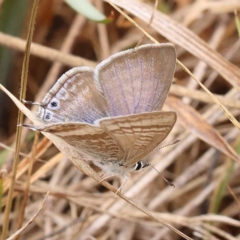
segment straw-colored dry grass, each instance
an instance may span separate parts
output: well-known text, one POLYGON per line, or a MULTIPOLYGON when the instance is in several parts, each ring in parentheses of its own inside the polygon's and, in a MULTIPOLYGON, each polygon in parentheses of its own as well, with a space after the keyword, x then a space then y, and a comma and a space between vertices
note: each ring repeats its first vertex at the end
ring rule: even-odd
MULTIPOLYGON (((2 211, 0 222, 5 233, 9 225, 7 236, 11 236, 24 226, 18 239, 125 239, 180 239, 180 232, 193 239, 240 239, 239 166, 240 160, 236 153, 239 148, 239 107, 240 71, 238 67, 240 63, 240 44, 233 11, 240 9, 239 0, 205 1, 162 1, 161 6, 169 10, 164 14, 154 8, 154 1, 126 0, 111 0, 134 20, 135 25, 131 23, 111 5, 98 0, 94 1, 98 9, 108 15, 114 11, 114 21, 107 25, 95 23, 76 13, 61 1, 40 0, 31 50, 26 100, 39 102, 60 75, 71 67, 83 65, 93 66, 112 54, 131 47, 153 41, 175 43, 179 61, 177 65, 174 82, 163 110, 172 110, 177 112, 178 118, 177 124, 162 145, 181 139, 179 143, 154 152, 147 158, 156 169, 175 184, 175 188, 168 186, 153 168, 149 168, 131 176, 121 193, 117 195, 113 193, 121 184, 121 179, 113 178, 109 180, 113 187, 104 182, 99 185, 97 175, 80 163, 77 167, 82 168, 89 177, 77 169, 47 138, 28 129, 23 128, 19 161, 16 173, 11 212, 7 213, 8 193, 11 186, 17 118, 17 109, 7 97, 0 91, 0 103, 1 179, 1 198, 2 211), (210 97, 182 67, 181 62, 215 95, 210 97), (138 25, 150 35, 151 39, 139 29, 138 25), (8 213, 9 224, 5 220, 8 213)), ((27 7, 19 37, 0 32, 0 46, 10 49, 14 56, 5 82, 0 81, 13 95, 18 96, 25 41, 27 35, 32 5, 27 7)), ((29 124, 29 120, 25 118, 24 123, 29 124)), ((4 62, 2 57, 0 64, 4 62)))

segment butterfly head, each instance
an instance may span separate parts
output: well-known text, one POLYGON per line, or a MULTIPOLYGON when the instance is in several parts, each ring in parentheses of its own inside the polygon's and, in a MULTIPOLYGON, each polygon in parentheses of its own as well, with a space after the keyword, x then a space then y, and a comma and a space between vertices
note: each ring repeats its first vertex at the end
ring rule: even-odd
POLYGON ((102 170, 110 175, 124 176, 128 177, 131 172, 141 171, 144 168, 150 166, 150 164, 144 161, 139 161, 133 165, 131 166, 126 166, 125 164, 113 161, 114 162, 108 161, 93 161, 95 165, 102 169, 102 170))
POLYGON ((148 163, 144 161, 139 161, 132 166, 133 171, 140 171, 144 168, 149 166, 149 163, 148 163))

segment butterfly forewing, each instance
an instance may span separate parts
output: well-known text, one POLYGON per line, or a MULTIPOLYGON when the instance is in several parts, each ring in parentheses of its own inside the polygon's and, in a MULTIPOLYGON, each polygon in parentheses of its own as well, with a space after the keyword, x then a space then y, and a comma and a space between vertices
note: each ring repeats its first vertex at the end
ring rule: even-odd
POLYGON ((57 123, 49 125, 39 128, 40 131, 48 132, 57 136, 61 138, 69 144, 91 156, 93 161, 95 160, 100 161, 102 160, 107 161, 116 161, 121 158, 124 154, 121 148, 112 137, 99 126, 95 126, 90 124, 80 123, 57 123))
POLYGON ((101 127, 114 139, 124 152, 124 159, 121 160, 122 164, 128 167, 133 165, 137 162, 142 159, 146 156, 160 144, 167 136, 171 130, 175 123, 176 119, 176 114, 173 112, 153 112, 149 113, 146 113, 128 116, 108 119, 101 120, 100 123, 101 127))
POLYGON ((44 98, 38 111, 38 116, 42 119, 47 122, 73 122, 77 121, 82 122, 93 123, 97 119, 101 118, 106 117, 106 103, 103 97, 97 90, 94 83, 93 76, 94 69, 87 67, 78 67, 72 69, 64 74, 56 83, 54 86, 44 98))
POLYGON ((108 115, 113 116, 126 115, 139 113, 156 111, 161 109, 169 91, 175 68, 176 58, 176 54, 174 46, 171 44, 153 44, 149 45, 144 45, 138 48, 122 52, 109 58, 98 65, 95 71, 95 81, 99 91, 102 91, 106 99, 108 106, 108 115))

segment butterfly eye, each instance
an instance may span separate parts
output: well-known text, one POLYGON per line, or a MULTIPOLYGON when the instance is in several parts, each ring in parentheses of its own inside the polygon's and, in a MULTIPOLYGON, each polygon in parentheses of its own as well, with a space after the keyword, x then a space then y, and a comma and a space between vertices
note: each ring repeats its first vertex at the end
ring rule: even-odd
POLYGON ((140 161, 136 163, 134 167, 134 170, 137 171, 142 169, 142 162, 140 161))
POLYGON ((140 161, 136 163, 134 167, 134 170, 137 171, 138 171, 148 166, 149 166, 149 164, 145 162, 141 161, 140 161))

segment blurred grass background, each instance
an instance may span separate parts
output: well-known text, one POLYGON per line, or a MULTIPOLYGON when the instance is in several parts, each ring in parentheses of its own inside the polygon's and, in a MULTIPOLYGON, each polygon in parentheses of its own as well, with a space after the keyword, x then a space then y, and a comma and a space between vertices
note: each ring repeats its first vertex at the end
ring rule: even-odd
MULTIPOLYGON (((176 188, 172 189, 156 174, 150 179, 146 179, 149 169, 132 175, 123 190, 131 199, 145 206, 155 214, 193 239, 240 239, 239 202, 239 164, 232 161, 230 150, 221 150, 229 148, 239 151, 239 131, 213 103, 186 73, 183 69, 177 66, 174 82, 166 108, 171 106, 173 95, 184 104, 177 108, 179 121, 164 143, 167 144, 176 139, 182 139, 178 145, 154 152, 147 158, 166 177, 175 183, 176 188), (225 142, 219 144, 220 138, 216 132, 221 134, 225 142), (204 121, 209 124, 208 132, 204 121)), ((92 179, 79 172, 49 141, 40 136, 37 148, 36 159, 34 163, 28 200, 24 216, 24 223, 30 220, 40 207, 46 193, 50 187, 50 194, 42 211, 21 235, 20 239, 180 239, 177 234, 146 216, 126 203, 124 205, 117 197, 92 179), (115 211, 114 206, 125 206, 115 211)), ((39 102, 61 74, 74 66, 86 65, 87 60, 92 67, 112 54, 136 46, 140 39, 140 44, 151 43, 138 29, 107 3, 97 0, 92 2, 99 12, 113 20, 108 24, 99 23, 77 13, 62 0, 40 0, 35 27, 33 42, 38 44, 35 52, 31 54, 27 92, 27 100, 39 102), (56 50, 65 54, 57 57, 49 50, 56 50), (72 61, 65 61, 66 54, 72 61), (49 47, 43 50, 40 46, 49 47)), ((140 6, 131 1, 127 4, 132 8, 132 12, 124 11, 159 42, 174 42, 180 60, 215 94, 223 97, 222 102, 239 121, 239 83, 221 76, 221 72, 228 70, 239 76, 240 52, 239 48, 240 44, 234 12, 240 9, 240 2, 235 0, 203 1, 179 0, 159 1, 156 10, 154 10, 155 1, 139 1, 143 14, 150 9, 150 13, 156 20, 158 11, 168 15, 170 19, 184 27, 204 41, 210 49, 224 57, 230 63, 221 69, 213 70, 213 66, 200 54, 193 54, 203 49, 188 49, 198 41, 190 34, 186 43, 182 43, 181 31, 171 38, 148 26, 149 22, 134 16, 134 7, 140 6)), ((17 117, 17 110, 13 103, 0 91, 0 138, 1 144, 0 161, 2 168, 2 210, 0 223, 3 224, 3 216, 11 173, 17 117)), ((23 51, 16 47, 19 42, 5 40, 5 35, 0 35, 0 83, 17 97, 19 93, 23 51)), ((26 38, 32 5, 32 1, 26 0, 18 1, 9 0, 1 2, 0 32, 12 36, 16 36, 20 40, 26 38)), ((26 155, 31 152, 34 135, 32 131, 24 129, 21 151, 21 161, 18 169, 17 180, 10 222, 9 236, 17 231, 19 212, 23 199, 25 182, 28 177, 27 172, 30 162, 26 155)), ((117 188, 122 182, 117 178, 113 178, 109 181, 117 188)), ((174 25, 169 22, 169 28, 174 25)))

